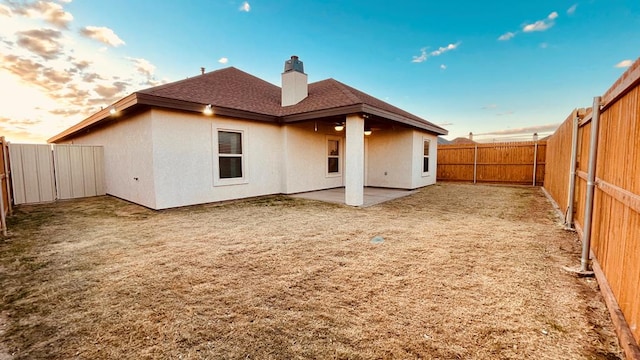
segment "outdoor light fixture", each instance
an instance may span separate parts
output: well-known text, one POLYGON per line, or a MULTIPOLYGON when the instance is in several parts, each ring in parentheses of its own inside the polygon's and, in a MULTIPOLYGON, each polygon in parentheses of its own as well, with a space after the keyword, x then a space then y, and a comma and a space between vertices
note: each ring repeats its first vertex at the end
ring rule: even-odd
POLYGON ((344 130, 344 124, 342 123, 337 123, 334 127, 334 128, 336 131, 340 131, 344 130))
POLYGON ((209 104, 204 108, 203 113, 204 115, 209 116, 213 115, 213 111, 212 106, 213 105, 209 104))
POLYGON ((364 135, 367 136, 371 135, 372 131, 370 128, 365 128, 364 131, 364 135))
POLYGON ((114 107, 116 106, 112 106, 109 111, 110 115, 115 115, 117 112, 116 108, 114 107))

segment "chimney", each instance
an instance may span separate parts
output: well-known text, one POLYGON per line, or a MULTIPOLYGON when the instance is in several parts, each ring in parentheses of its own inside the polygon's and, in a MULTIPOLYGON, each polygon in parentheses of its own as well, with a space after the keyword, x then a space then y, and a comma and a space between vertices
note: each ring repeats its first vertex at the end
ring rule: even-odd
POLYGON ((290 60, 285 61, 284 70, 282 74, 282 87, 281 92, 282 106, 288 106, 297 104, 308 96, 308 89, 307 76, 304 72, 303 67, 303 62, 298 59, 298 56, 291 56, 290 60))
POLYGON ((473 133, 471 132, 469 132, 469 140, 472 140, 473 142, 473 133))
POLYGON ((205 72, 205 67, 201 67, 200 69, 201 71, 202 76, 205 72))

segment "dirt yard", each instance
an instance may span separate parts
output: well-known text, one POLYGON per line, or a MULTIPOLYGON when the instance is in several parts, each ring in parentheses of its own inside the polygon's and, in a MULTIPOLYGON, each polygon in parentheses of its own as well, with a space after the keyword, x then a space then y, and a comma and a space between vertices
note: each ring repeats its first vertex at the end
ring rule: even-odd
POLYGON ((155 212, 108 196, 18 208, 10 221, 10 237, 0 240, 0 359, 142 359, 147 358, 202 359, 610 359, 623 358, 604 304, 594 279, 577 279, 560 268, 578 265, 580 249, 575 234, 562 230, 548 201, 538 188, 446 184, 428 187, 411 196, 363 209, 279 196, 155 212))

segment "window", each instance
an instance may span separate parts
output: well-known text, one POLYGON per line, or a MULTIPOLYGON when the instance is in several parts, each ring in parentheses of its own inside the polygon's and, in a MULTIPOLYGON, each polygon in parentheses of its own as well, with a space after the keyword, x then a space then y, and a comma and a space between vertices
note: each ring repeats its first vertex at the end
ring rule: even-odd
POLYGON ((242 132, 218 131, 218 150, 219 172, 219 179, 243 178, 243 160, 242 137, 242 132))
POLYGON ((327 148, 327 157, 328 155, 327 170, 328 174, 340 174, 340 140, 336 139, 328 139, 327 148))
POLYGON ((429 156, 430 140, 424 139, 423 142, 423 173, 428 173, 429 171, 429 156))

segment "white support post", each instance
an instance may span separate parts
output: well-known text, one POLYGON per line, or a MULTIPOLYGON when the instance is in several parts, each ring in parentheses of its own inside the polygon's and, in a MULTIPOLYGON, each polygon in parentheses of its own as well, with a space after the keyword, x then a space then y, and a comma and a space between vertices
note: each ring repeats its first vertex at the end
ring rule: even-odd
POLYGON ((346 137, 345 144, 345 204, 353 206, 360 206, 364 204, 364 118, 360 115, 349 115, 346 119, 345 133, 346 137))

